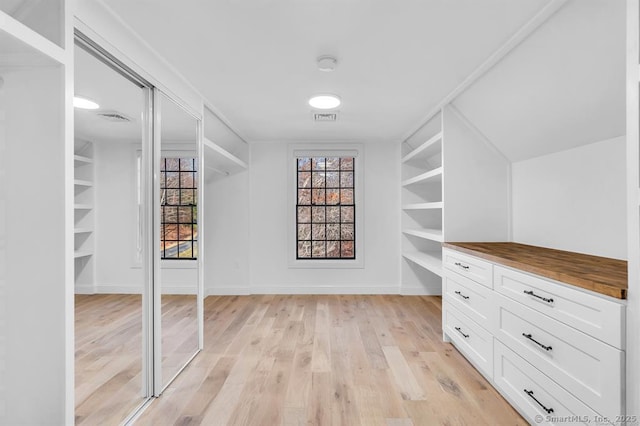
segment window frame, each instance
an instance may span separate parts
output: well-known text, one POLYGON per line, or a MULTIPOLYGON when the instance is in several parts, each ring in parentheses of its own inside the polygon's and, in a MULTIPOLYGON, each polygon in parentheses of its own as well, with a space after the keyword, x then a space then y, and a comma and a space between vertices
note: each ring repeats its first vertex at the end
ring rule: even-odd
POLYGON ((359 143, 297 143, 289 145, 287 160, 288 180, 287 186, 288 192, 287 200, 288 258, 288 268, 325 269, 359 269, 364 268, 364 239, 363 226, 364 216, 363 212, 364 208, 364 152, 363 145, 359 143), (354 157, 354 176, 355 236, 354 247, 355 259, 335 258, 317 258, 311 259, 297 258, 297 161, 300 157, 354 157))
MULTIPOLYGON (((199 165, 197 156, 185 156, 163 155, 160 159, 161 163, 163 160, 166 168, 166 159, 178 159, 179 163, 179 170, 175 171, 162 170, 162 166, 158 172, 161 180, 164 172, 164 184, 166 185, 167 178, 165 173, 178 173, 179 188, 165 188, 165 191, 171 189, 176 189, 180 191, 184 189, 194 191, 195 200, 195 204, 176 204, 178 205, 161 204, 160 222, 161 230, 161 242, 165 241, 162 236, 162 226, 174 222, 164 222, 166 216, 162 210, 162 207, 177 207, 176 215, 178 219, 176 223, 178 236, 180 225, 186 225, 190 226, 192 231, 191 240, 170 240, 180 245, 182 241, 191 243, 191 248, 192 252, 196 247, 199 255, 199 237, 193 238, 193 233, 194 227, 199 231, 199 223, 197 214, 198 208, 196 193, 200 191, 198 187, 199 165), (180 207, 191 207, 191 222, 180 222, 180 207), (192 173, 192 186, 187 188, 182 188, 182 173, 192 173), (183 159, 191 160, 194 170, 180 170, 183 159), (196 218, 195 222, 193 221, 194 213, 194 205, 196 212, 196 218)), ((182 262, 190 260, 197 260, 199 256, 191 257, 164 257, 167 249, 162 249, 160 258, 162 262, 167 261, 178 261, 182 262)), ((182 199, 182 193, 178 196, 182 199)), ((163 184, 161 181, 161 190, 163 184)))
MULTIPOLYGON (((142 150, 137 146, 133 146, 133 153, 132 157, 133 167, 133 183, 134 189, 133 194, 133 203, 136 207, 136 214, 133 219, 135 232, 135 236, 132 240, 132 269, 140 269, 142 266, 142 249, 140 245, 142 211, 141 184, 140 177, 142 162, 142 150)), ((164 259, 160 258, 161 269, 194 269, 198 268, 199 258, 168 258, 164 259)), ((195 158, 199 167, 198 153, 194 150, 186 150, 177 145, 170 144, 162 151, 163 157, 184 158, 195 158)), ((198 204, 198 231, 201 231, 200 221, 201 206, 198 204)), ((201 247, 198 247, 198 257, 202 256, 201 247)), ((198 185, 202 180, 198 176, 198 185)), ((198 187, 198 195, 201 191, 198 187)), ((200 175, 200 169, 197 174, 200 175)), ((197 242, 200 243, 200 237, 197 242)))

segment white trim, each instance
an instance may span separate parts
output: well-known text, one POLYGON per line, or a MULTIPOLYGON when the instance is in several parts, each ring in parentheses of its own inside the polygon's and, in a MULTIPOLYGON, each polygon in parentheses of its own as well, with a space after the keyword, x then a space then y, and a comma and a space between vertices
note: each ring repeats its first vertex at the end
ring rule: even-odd
POLYGON ((297 268, 308 269, 363 269, 365 256, 364 231, 364 170, 365 166, 364 147, 363 143, 293 143, 288 145, 287 170, 287 229, 288 239, 287 250, 288 268, 293 269, 297 268), (356 235, 355 248, 356 260, 302 260, 296 259, 296 229, 295 208, 297 195, 296 176, 296 163, 295 158, 300 156, 318 157, 345 156, 354 157, 354 186, 356 235))
POLYGON ((212 296, 222 296, 245 295, 250 295, 252 294, 251 290, 253 289, 245 285, 244 286, 226 287, 222 287, 206 288, 204 293, 205 297, 212 296))
POLYGON ((399 294, 400 287, 398 284, 392 285, 374 286, 354 286, 350 284, 334 284, 330 285, 324 285, 286 286, 254 286, 250 288, 251 294, 255 295, 270 294, 276 294, 291 295, 295 294, 304 295, 311 295, 315 294, 326 295, 334 295, 338 294, 347 295, 351 294, 366 295, 375 295, 386 294, 395 295, 399 294))
MULTIPOLYGON (((76 285, 75 294, 142 294, 143 290, 143 286, 138 283, 136 284, 101 284, 77 286, 76 285)), ((166 286, 162 288, 162 295, 196 295, 197 287, 192 285, 181 286, 177 286, 166 286)))

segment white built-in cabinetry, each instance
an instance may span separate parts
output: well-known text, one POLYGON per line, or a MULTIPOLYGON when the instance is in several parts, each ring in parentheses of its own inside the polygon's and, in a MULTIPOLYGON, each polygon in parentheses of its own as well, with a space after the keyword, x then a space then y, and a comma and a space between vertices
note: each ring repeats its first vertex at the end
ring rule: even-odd
POLYGON ((598 419, 611 419, 600 424, 620 424, 619 420, 625 413, 625 378, 624 374, 625 350, 625 302, 451 249, 444 248, 444 261, 443 332, 445 340, 450 340, 531 424, 555 424, 554 418, 572 419, 571 424, 593 423, 598 419))
POLYGON ((74 268, 76 289, 81 288, 85 290, 92 287, 94 283, 94 275, 95 215, 94 211, 95 203, 94 152, 94 146, 92 142, 77 140, 75 145, 74 164, 74 268))

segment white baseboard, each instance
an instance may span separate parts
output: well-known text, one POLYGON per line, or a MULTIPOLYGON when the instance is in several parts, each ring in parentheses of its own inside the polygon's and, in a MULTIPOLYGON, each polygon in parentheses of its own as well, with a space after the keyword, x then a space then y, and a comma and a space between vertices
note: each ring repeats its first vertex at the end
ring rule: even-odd
MULTIPOLYGON (((238 293, 239 288, 224 289, 227 290, 235 290, 235 293, 225 293, 228 294, 290 294, 315 295, 313 294, 330 295, 338 294, 345 295, 367 295, 390 294, 399 294, 399 286, 395 285, 381 286, 366 286, 332 285, 328 286, 316 285, 304 286, 257 286, 245 287, 241 289, 247 293, 238 293)), ((216 289, 210 289, 215 291, 216 289)))
MULTIPOLYGON (((75 289, 76 294, 141 294, 142 290, 140 285, 86 285, 84 286, 76 286, 75 289)), ((198 292, 195 287, 181 286, 162 286, 162 294, 183 295, 194 295, 198 292)))
POLYGON ((417 288, 401 288, 399 295, 405 295, 409 296, 413 295, 420 296, 442 296, 442 290, 438 288, 439 289, 417 288))
POLYGON ((95 289, 93 285, 89 284, 76 284, 75 287, 75 294, 93 294, 95 293, 95 289))
POLYGON ((210 296, 223 295, 248 295, 252 294, 249 287, 243 286, 245 287, 224 287, 204 288, 204 297, 210 296))

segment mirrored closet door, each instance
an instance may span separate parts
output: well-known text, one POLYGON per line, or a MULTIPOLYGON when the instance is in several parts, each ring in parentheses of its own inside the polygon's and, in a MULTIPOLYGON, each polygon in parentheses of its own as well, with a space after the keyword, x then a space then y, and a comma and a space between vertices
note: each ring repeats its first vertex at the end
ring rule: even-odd
POLYGON ((125 424, 154 396, 158 396, 202 348, 202 309, 199 211, 201 179, 200 119, 159 90, 83 35, 78 32, 75 50, 75 151, 74 156, 75 316, 75 415, 77 424, 125 424))
POLYGON ((200 303, 199 228, 198 213, 201 182, 201 156, 199 150, 199 121, 184 108, 160 91, 155 92, 155 111, 162 118, 156 123, 155 158, 157 168, 155 192, 158 196, 156 216, 156 263, 156 302, 160 305, 159 316, 160 328, 156 332, 156 363, 162 364, 155 381, 157 393, 166 387, 200 349, 199 307, 200 303))
POLYGON ((150 370, 151 364, 149 341, 146 337, 150 328, 150 282, 151 261, 144 240, 151 234, 150 220, 145 219, 145 210, 151 197, 145 198, 150 186, 142 176, 150 174, 151 148, 150 114, 152 103, 152 89, 142 81, 118 66, 88 42, 78 39, 75 48, 75 122, 74 183, 75 293, 75 390, 76 424, 120 424, 151 396, 150 370))

